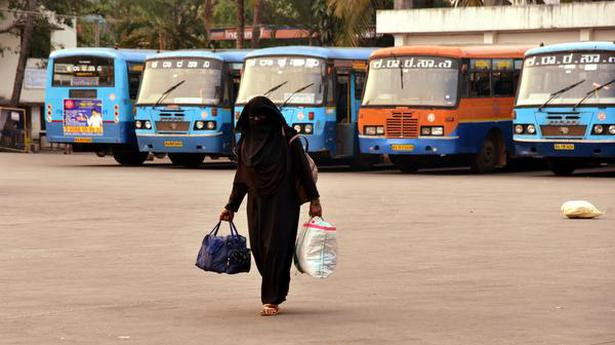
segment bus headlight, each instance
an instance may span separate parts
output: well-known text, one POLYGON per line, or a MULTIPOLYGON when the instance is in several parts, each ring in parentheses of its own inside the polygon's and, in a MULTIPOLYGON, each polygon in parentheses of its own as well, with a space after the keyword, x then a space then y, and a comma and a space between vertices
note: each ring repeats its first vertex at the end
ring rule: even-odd
POLYGON ((615 135, 615 125, 610 125, 608 128, 608 130, 609 134, 614 135, 615 135))
POLYGON ((384 135, 384 126, 376 126, 376 134, 379 135, 384 135))
POLYGON ((151 121, 147 120, 146 120, 144 124, 144 127, 147 129, 151 129, 152 127, 151 121))
POLYGON ((431 128, 431 135, 436 136, 443 136, 443 127, 441 126, 436 126, 431 128))
POLYGON ((532 135, 536 133, 536 129, 534 125, 530 124, 531 125, 527 125, 526 129, 528 134, 532 135))
POLYGON ((313 125, 311 124, 306 124, 304 128, 305 133, 307 134, 311 134, 313 131, 313 125))
POLYGON ((604 129, 602 125, 595 125, 593 128, 594 133, 597 134, 602 134, 604 130, 604 129))
POLYGON ((431 127, 421 127, 421 135, 422 135, 426 136, 431 135, 431 127))
POLYGON ((293 127, 293 128, 297 133, 301 133, 302 131, 302 126, 298 124, 295 124, 293 127))
POLYGON ((514 130, 516 134, 522 134, 524 130, 524 129, 523 125, 517 124, 516 126, 515 124, 514 130))
POLYGON ((376 135, 376 127, 374 126, 364 126, 364 131, 365 135, 376 135))
POLYGON ((143 125, 142 121, 141 120, 137 120, 136 122, 135 120, 135 126, 137 129, 141 129, 143 125))
POLYGON ((205 125, 203 121, 196 121, 195 126, 195 128, 199 130, 203 129, 205 125))
POLYGON ((216 128, 216 122, 214 121, 208 121, 206 126, 208 130, 212 130, 216 128))

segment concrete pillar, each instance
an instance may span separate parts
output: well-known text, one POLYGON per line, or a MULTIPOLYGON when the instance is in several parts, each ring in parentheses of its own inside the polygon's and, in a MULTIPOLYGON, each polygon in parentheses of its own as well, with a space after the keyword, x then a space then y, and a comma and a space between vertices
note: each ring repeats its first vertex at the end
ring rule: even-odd
POLYGON ((593 31, 595 31, 591 28, 587 28, 585 29, 581 29, 580 32, 579 40, 582 41, 592 41, 593 39, 593 31))
POLYGON ((497 42, 497 32, 491 31, 487 32, 484 32, 483 37, 483 43, 486 44, 496 44, 497 42))
POLYGON ((35 140, 39 140, 39 136, 41 129, 41 117, 40 106, 35 105, 30 107, 31 120, 30 123, 31 123, 30 134, 31 139, 35 140))

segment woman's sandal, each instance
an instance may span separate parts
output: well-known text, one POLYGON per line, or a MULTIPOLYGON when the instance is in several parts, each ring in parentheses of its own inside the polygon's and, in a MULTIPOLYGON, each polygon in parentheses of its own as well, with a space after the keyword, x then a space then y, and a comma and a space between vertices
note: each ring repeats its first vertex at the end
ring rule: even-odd
POLYGON ((260 314, 262 316, 274 316, 278 314, 279 314, 279 308, 277 305, 271 304, 264 304, 260 314))

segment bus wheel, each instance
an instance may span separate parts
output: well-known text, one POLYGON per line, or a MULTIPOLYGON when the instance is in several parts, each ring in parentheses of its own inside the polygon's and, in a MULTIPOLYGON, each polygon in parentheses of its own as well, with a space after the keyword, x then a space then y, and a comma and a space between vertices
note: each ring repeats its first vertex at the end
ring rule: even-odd
POLYGON ((139 166, 144 163, 148 156, 148 152, 129 151, 119 150, 113 150, 113 156, 116 161, 121 165, 126 166, 139 166))
POLYGON ((575 162, 571 160, 559 159, 551 159, 548 161, 550 170, 556 175, 559 176, 570 176, 576 168, 575 162))
POLYGON ((472 157, 471 164, 471 168, 472 172, 480 174, 490 173, 494 171, 500 160, 500 151, 497 139, 495 135, 489 134, 483 143, 480 152, 472 157))
POLYGON ((420 169, 420 163, 418 159, 414 157, 408 156, 393 155, 389 155, 389 158, 394 165, 403 173, 414 173, 420 169))
POLYGON ((205 154, 197 154, 175 153, 168 153, 169 158, 174 165, 178 165, 183 166, 189 168, 198 168, 202 163, 205 157, 205 154))

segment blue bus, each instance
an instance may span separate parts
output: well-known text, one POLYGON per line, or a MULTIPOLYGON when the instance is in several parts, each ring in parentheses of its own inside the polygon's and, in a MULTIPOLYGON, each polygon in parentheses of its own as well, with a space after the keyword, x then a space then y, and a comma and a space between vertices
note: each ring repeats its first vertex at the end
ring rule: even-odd
POLYGON ((74 151, 95 152, 101 157, 110 152, 117 162, 123 165, 141 165, 147 157, 147 153, 139 152, 134 129, 134 105, 144 67, 144 60, 155 51, 102 48, 76 48, 59 50, 50 54, 48 65, 45 101, 48 140, 53 143, 71 143, 74 151))
POLYGON ((528 51, 525 56, 520 85, 515 103, 514 138, 516 152, 519 156, 546 158, 553 172, 557 175, 571 175, 576 168, 615 159, 615 42, 576 42, 539 47, 528 51))
POLYGON ((368 58, 374 48, 331 48, 300 46, 287 46, 255 50, 246 55, 243 73, 235 110, 235 116, 237 120, 246 103, 255 96, 265 95, 280 107, 287 123, 307 138, 309 152, 318 162, 334 159, 350 160, 357 165, 366 163, 358 152, 357 117, 364 86, 368 58))
POLYGON ((137 113, 135 121, 136 132, 139 148, 142 152, 166 153, 173 164, 189 167, 198 167, 207 155, 212 157, 231 156, 234 143, 233 126, 233 107, 239 86, 241 68, 247 51, 240 50, 215 52, 202 50, 188 50, 184 51, 165 52, 147 58, 144 75, 137 102, 137 113))

